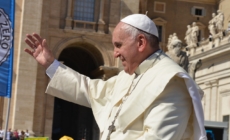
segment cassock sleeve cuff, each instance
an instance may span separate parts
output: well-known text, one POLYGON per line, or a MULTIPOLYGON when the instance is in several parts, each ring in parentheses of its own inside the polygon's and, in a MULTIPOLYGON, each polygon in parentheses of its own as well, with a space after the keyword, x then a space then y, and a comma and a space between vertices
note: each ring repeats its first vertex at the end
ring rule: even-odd
POLYGON ((52 78, 60 64, 60 62, 55 59, 53 63, 46 69, 46 73, 51 80, 52 78))

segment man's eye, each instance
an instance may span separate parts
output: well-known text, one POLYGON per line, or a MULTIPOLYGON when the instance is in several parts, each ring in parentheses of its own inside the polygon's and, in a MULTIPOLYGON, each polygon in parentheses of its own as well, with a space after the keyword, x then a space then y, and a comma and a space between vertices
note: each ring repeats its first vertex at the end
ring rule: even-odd
POLYGON ((119 48, 123 45, 120 43, 115 43, 115 47, 118 48, 119 48))

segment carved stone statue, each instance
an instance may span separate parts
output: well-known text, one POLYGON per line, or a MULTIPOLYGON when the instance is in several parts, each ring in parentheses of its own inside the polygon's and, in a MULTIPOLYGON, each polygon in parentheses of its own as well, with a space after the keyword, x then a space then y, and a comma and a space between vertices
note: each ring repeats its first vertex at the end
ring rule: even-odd
POLYGON ((193 22, 192 26, 191 37, 191 45, 188 47, 197 47, 198 39, 199 32, 199 28, 196 24, 196 22, 193 22))
POLYGON ((188 70, 189 75, 195 80, 195 74, 198 69, 202 66, 202 62, 199 58, 199 60, 195 62, 189 63, 188 70))
POLYGON ((209 26, 208 26, 210 33, 212 36, 216 35, 216 26, 217 18, 215 13, 213 13, 212 16, 213 17, 209 22, 209 26))
MULTIPOLYGON (((189 63, 189 60, 186 52, 184 51, 182 51, 182 44, 181 40, 173 38, 173 37, 171 34, 168 39, 168 45, 167 43, 168 51, 166 53, 171 59, 187 71, 191 77, 195 80, 195 75, 196 71, 200 68, 202 64, 201 60, 200 60, 196 62, 189 63)), ((174 38, 175 36, 177 34, 174 34, 174 38)))
POLYGON ((228 28, 226 30, 226 35, 228 35, 228 42, 230 42, 230 19, 228 22, 228 28))
POLYGON ((227 31, 230 31, 230 21, 228 21, 228 26, 227 31))
POLYGON ((230 32, 230 19, 228 22, 228 26, 226 30, 228 32, 230 32))
POLYGON ((178 40, 177 34, 175 33, 173 33, 171 42, 175 41, 173 40, 178 40))
POLYGON ((216 20, 217 33, 218 32, 219 33, 223 31, 223 27, 224 17, 223 13, 219 10, 216 12, 218 13, 216 17, 217 22, 216 20))
POLYGON ((171 45, 172 35, 169 35, 167 46, 168 51, 172 48, 170 47, 171 45))
POLYGON ((192 29, 190 25, 187 25, 187 29, 184 40, 185 40, 185 41, 187 45, 187 46, 191 45, 191 35, 192 29))
POLYGON ((178 39, 174 39, 176 40, 172 40, 171 44, 170 42, 171 46, 172 50, 171 48, 170 50, 166 52, 167 55, 179 65, 187 71, 188 71, 188 63, 189 65, 188 57, 186 53, 187 52, 182 51, 182 42, 178 39))

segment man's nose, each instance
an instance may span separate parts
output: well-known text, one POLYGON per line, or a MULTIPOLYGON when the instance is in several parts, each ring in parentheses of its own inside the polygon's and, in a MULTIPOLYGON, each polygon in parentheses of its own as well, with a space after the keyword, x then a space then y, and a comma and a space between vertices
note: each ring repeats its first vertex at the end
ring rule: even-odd
POLYGON ((115 48, 113 53, 115 58, 117 58, 119 55, 119 53, 115 48))
POLYGON ((113 53, 113 55, 116 59, 118 56, 118 52, 114 50, 113 53))
POLYGON ((118 51, 115 47, 113 51, 113 55, 116 59, 119 55, 118 51))

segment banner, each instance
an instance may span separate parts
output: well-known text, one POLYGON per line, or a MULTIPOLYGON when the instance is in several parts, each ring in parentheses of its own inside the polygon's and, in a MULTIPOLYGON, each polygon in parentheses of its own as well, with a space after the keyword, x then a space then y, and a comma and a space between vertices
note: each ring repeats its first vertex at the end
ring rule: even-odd
POLYGON ((10 98, 11 96, 12 77, 13 69, 13 37, 14 33, 13 31, 14 25, 15 1, 13 0, 0 0, 0 96, 2 96, 10 98))

